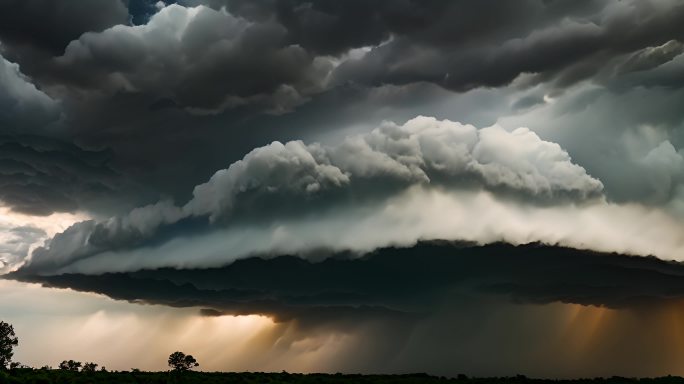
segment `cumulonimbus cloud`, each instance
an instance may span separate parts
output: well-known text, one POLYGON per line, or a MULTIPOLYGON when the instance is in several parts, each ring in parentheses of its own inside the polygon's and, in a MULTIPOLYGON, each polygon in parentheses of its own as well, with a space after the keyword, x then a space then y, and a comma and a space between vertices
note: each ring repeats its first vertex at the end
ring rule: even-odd
MULTIPOLYGON (((191 200, 181 207, 167 201, 135 209, 126 215, 99 222, 89 221, 76 224, 34 252, 24 269, 46 273, 55 272, 74 262, 110 252, 129 250, 170 241, 175 227, 191 225, 203 227, 203 233, 218 228, 237 227, 239 223, 249 226, 256 222, 268 229, 274 222, 323 213, 334 216, 341 207, 353 207, 357 211, 365 206, 371 207, 368 212, 383 208, 389 199, 415 187, 443 190, 487 191, 497 197, 521 199, 529 204, 550 204, 583 201, 601 196, 602 184, 572 162, 568 154, 557 144, 544 141, 531 131, 521 128, 509 132, 497 126, 478 129, 473 126, 419 116, 403 125, 388 122, 369 133, 347 138, 337 145, 307 144, 297 140, 283 144, 278 142, 254 150, 226 169, 218 171, 209 181, 196 187, 191 200)), ((254 244, 244 249, 246 255, 255 252, 259 248, 254 244)), ((420 234, 409 235, 415 241, 420 234)))

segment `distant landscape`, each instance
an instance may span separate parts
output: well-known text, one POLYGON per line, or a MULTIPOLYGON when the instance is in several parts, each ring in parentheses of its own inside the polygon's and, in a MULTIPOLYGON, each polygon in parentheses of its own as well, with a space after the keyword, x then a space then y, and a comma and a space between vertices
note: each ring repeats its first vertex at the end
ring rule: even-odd
POLYGON ((258 384, 298 383, 305 384, 330 384, 353 383, 370 384, 465 383, 479 384, 494 383, 510 384, 523 383, 546 383, 569 384, 600 383, 634 383, 651 384, 684 383, 684 378, 672 376, 653 378, 631 378, 619 377, 567 380, 534 379, 523 376, 480 378, 472 378, 462 375, 452 378, 433 376, 422 373, 395 375, 327 374, 316 373, 308 374, 282 372, 278 373, 250 372, 184 372, 180 374, 172 372, 141 372, 133 371, 84 373, 67 371, 23 368, 0 373, 0 383, 62 384, 95 383, 137 384, 196 383, 211 384, 215 383, 258 384))

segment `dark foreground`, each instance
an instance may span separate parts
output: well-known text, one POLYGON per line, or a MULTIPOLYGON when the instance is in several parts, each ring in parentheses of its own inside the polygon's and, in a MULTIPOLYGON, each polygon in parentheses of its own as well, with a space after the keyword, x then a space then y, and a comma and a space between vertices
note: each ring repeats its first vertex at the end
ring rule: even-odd
POLYGON ((269 384, 286 383, 317 384, 331 384, 354 383, 375 384, 394 383, 398 384, 429 383, 439 384, 454 383, 482 384, 489 383, 513 384, 520 383, 553 383, 560 384, 617 383, 663 384, 670 383, 684 384, 684 378, 671 376, 657 378, 641 379, 617 377, 573 380, 555 380, 533 379, 522 376, 495 378, 469 378, 462 375, 456 378, 448 378, 418 374, 396 375, 360 375, 338 374, 307 374, 275 373, 225 373, 191 372, 178 373, 166 372, 104 372, 84 373, 55 370, 16 369, 8 372, 0 372, 0 384, 10 383, 49 384, 92 383, 127 383, 136 384, 157 383, 161 384, 174 383, 184 384, 201 383, 269 384))

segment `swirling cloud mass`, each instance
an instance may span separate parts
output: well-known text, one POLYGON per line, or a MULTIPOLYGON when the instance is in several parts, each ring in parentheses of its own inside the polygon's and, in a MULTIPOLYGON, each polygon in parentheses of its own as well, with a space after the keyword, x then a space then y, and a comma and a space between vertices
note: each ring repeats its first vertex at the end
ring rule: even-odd
MULTIPOLYGON (((102 0, 92 1, 0 0, 0 271, 6 279, 102 294, 114 300, 156 305, 149 313, 131 305, 131 312, 150 320, 156 311, 206 325, 245 315, 274 332, 240 348, 271 358, 231 364, 214 354, 212 369, 280 369, 403 372, 409 369, 451 375, 463 372, 485 375, 527 373, 553 377, 584 375, 650 375, 677 372, 675 346, 641 335, 618 342, 621 332, 635 333, 634 313, 655 328, 684 297, 681 264, 684 247, 684 6, 673 0, 554 1, 222 0, 102 0), (575 356, 543 353, 563 343, 554 338, 566 313, 610 312, 614 331, 594 334, 595 343, 573 344, 575 356), (496 336, 509 322, 513 339, 529 344, 516 351, 498 348, 496 336), (656 358, 640 361, 631 353, 648 346, 663 352, 656 358), (453 352, 464 344, 488 366, 453 352), (538 338, 524 325, 530 319, 542 330, 538 338), (504 313, 501 322, 483 323, 490 313, 504 313), (603 365, 593 365, 589 356, 600 357, 603 365)), ((0 314, 41 316, 39 310, 11 305, 0 294, 0 314)), ((102 358, 129 365, 140 354, 117 352, 102 358)), ((591 327, 590 321, 578 320, 574 333, 591 327)), ((27 285, 22 297, 43 297, 27 285)), ((82 299, 61 293, 54 296, 71 303, 82 299)))

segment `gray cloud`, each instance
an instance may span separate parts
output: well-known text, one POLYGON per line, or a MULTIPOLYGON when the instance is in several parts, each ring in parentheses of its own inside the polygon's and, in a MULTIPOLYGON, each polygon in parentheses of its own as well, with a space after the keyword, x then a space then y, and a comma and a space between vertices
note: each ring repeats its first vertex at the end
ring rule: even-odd
POLYGON ((11 223, 4 222, 0 221, 0 273, 8 273, 11 267, 15 266, 27 257, 32 246, 36 245, 39 241, 47 239, 47 234, 44 230, 30 226, 15 226, 11 223))
POLYGON ((680 42, 675 40, 671 40, 666 43, 659 46, 644 48, 644 49, 633 54, 627 59, 625 63, 620 66, 619 71, 621 73, 638 72, 652 69, 669 62, 684 52, 684 45, 680 42))
POLYGON ((42 129, 59 118, 61 111, 58 103, 42 92, 25 76, 21 72, 18 65, 10 62, 0 56, 0 133, 16 133, 42 129))
POLYGON ((63 110, 59 103, 37 88, 20 70, 19 66, 0 57, 0 202, 19 212, 46 215, 56 212, 74 211, 89 205, 98 205, 95 201, 112 194, 118 183, 116 174, 108 165, 110 154, 101 150, 86 150, 57 135, 63 118, 63 110))
MULTIPOLYGON (((638 2, 608 2, 598 9, 596 3, 576 2, 574 15, 571 5, 561 1, 548 3, 528 2, 525 7, 517 4, 501 25, 482 25, 485 34, 465 33, 463 39, 451 35, 456 31, 439 28, 440 20, 447 20, 453 13, 445 12, 427 28, 437 32, 424 39, 423 31, 403 34, 398 32, 392 40, 374 50, 359 60, 350 60, 342 64, 336 71, 335 77, 340 81, 359 81, 371 84, 393 83, 404 84, 419 81, 430 81, 447 88, 461 91, 482 86, 504 86, 522 74, 529 73, 544 77, 562 77, 566 86, 581 79, 591 77, 600 71, 600 67, 580 70, 587 62, 597 58, 605 63, 616 57, 649 46, 656 46, 681 37, 684 32, 680 27, 683 8, 668 1, 638 2), (522 21, 510 21, 517 12, 527 12, 527 21, 523 15, 522 21), (645 20, 638 18, 642 12, 648 12, 649 18, 645 20), (470 39, 480 39, 477 45, 470 39)), ((469 8, 454 5, 453 12, 461 11, 463 17, 472 17, 474 23, 480 18, 491 17, 483 4, 483 14, 469 14, 469 8)), ((455 23, 457 29, 469 23, 455 23)), ((506 11, 505 6, 499 6, 496 11, 506 11)))
POLYGON ((288 0, 243 1, 207 0, 189 0, 183 4, 204 4, 217 8, 225 6, 232 12, 253 20, 265 20, 274 17, 287 28, 291 40, 310 50, 323 54, 340 54, 351 48, 377 45, 393 36, 406 36, 426 44, 450 44, 466 46, 473 43, 490 41, 510 35, 523 34, 536 27, 550 25, 562 17, 584 17, 601 12, 605 4, 593 1, 556 1, 552 2, 522 1, 514 3, 453 1, 448 3, 437 1, 349 1, 342 3, 325 0, 304 1, 288 0), (356 27, 352 31, 348 27, 352 22, 356 27))
POLYGON ((256 104, 271 112, 282 113, 303 102, 311 94, 320 90, 324 79, 332 66, 327 60, 317 58, 299 46, 286 44, 284 40, 286 31, 276 23, 253 23, 227 13, 204 7, 187 8, 171 4, 153 16, 147 24, 139 26, 118 26, 99 33, 87 33, 68 45, 63 55, 55 59, 53 76, 61 83, 65 82, 77 88, 110 93, 123 92, 151 94, 163 101, 198 112, 212 112, 243 105, 256 104))
POLYGON ((124 24, 128 22, 129 14, 125 2, 117 0, 84 0, 62 1, 36 0, 1 0, 0 5, 0 39, 6 44, 32 47, 57 54, 61 52, 68 43, 88 31, 99 31, 117 24, 124 24))
POLYGON ((54 212, 71 212, 100 204, 113 196, 117 190, 123 189, 125 185, 120 185, 119 175, 108 166, 108 153, 100 151, 87 151, 69 143, 32 136, 0 136, 0 200, 17 212, 39 215, 48 215, 54 212))
POLYGON ((613 201, 622 202, 630 201, 651 205, 666 205, 681 198, 682 164, 682 130, 684 117, 676 107, 684 98, 684 94, 677 86, 678 68, 682 68, 683 56, 678 54, 674 59, 649 70, 631 72, 614 77, 608 77, 603 80, 605 85, 582 84, 567 90, 564 94, 516 115, 499 118, 498 123, 509 129, 524 124, 545 139, 560 143, 572 156, 574 160, 603 182, 606 196, 613 201))

